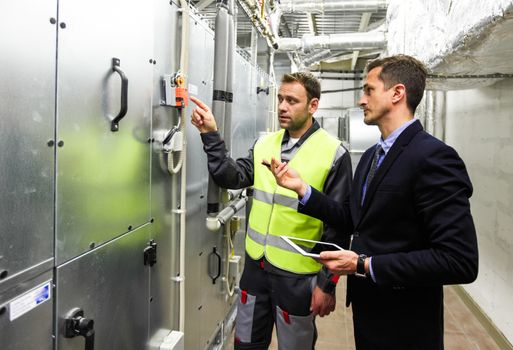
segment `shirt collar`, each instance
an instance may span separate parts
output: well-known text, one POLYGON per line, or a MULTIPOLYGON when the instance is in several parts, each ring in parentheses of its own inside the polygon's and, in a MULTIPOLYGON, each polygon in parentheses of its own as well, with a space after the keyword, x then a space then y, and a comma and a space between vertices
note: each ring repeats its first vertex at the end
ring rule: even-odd
POLYGON ((403 131, 417 120, 417 118, 415 118, 403 124, 392 132, 388 137, 384 140, 380 137, 378 144, 378 145, 382 147, 386 155, 397 139, 403 131))

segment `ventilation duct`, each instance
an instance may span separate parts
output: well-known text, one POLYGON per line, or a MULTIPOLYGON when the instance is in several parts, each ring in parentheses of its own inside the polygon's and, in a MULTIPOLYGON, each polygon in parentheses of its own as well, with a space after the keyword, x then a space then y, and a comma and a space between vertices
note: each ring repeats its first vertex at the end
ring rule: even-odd
POLYGON ((303 63, 305 67, 308 67, 313 64, 333 56, 333 52, 331 50, 327 49, 325 50, 319 51, 303 59, 303 63))
POLYGON ((511 76, 513 72, 513 6, 513 0, 474 0, 471 7, 466 1, 434 0, 429 1, 417 0, 391 0, 387 12, 388 32, 387 55, 402 53, 416 57, 425 63, 430 73, 427 85, 428 89, 445 90, 467 89, 490 85, 503 78, 511 76))
POLYGON ((321 13, 333 11, 360 12, 375 12, 387 8, 387 0, 375 0, 371 1, 363 0, 356 1, 326 0, 317 1, 305 0, 281 0, 280 7, 283 13, 306 12, 316 12, 321 13))
POLYGON ((312 35, 304 35, 302 39, 296 38, 281 38, 278 42, 278 51, 284 52, 289 51, 296 51, 300 50, 307 53, 317 49, 344 50, 352 51, 357 50, 380 49, 385 47, 386 40, 384 31, 372 31, 371 32, 357 33, 348 33, 316 36, 312 35))

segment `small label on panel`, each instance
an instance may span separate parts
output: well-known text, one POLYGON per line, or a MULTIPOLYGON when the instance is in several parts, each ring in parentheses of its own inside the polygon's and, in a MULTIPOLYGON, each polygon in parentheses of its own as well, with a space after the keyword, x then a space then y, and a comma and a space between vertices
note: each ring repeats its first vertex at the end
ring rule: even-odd
POLYGON ((189 93, 195 95, 199 94, 198 93, 198 86, 189 83, 188 85, 189 93))
POLYGON ((35 308, 51 298, 51 281, 48 281, 43 284, 23 294, 22 296, 18 297, 9 303, 10 315, 10 322, 35 308))

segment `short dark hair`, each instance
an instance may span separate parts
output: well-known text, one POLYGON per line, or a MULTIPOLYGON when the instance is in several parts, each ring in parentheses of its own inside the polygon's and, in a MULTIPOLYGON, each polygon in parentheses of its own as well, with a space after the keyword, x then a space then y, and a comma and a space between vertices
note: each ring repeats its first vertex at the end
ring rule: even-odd
POLYGON ((407 105, 411 112, 414 113, 423 96, 425 88, 427 72, 426 68, 422 62, 410 56, 400 54, 388 57, 376 59, 371 61, 367 64, 366 71, 368 72, 375 68, 381 67, 382 69, 379 75, 379 79, 383 81, 386 90, 397 84, 403 84, 406 88, 407 105))
POLYGON ((320 99, 321 93, 321 86, 319 80, 310 73, 308 72, 297 72, 293 73, 286 74, 281 78, 281 83, 287 83, 298 82, 306 89, 308 101, 309 102, 314 98, 320 99))

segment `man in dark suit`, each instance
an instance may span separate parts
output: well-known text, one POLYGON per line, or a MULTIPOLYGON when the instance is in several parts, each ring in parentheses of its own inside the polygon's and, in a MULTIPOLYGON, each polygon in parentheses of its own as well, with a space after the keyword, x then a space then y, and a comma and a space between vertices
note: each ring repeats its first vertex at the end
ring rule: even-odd
POLYGON ((316 217, 331 225, 339 225, 341 232, 352 233, 352 243, 349 250, 321 253, 321 262, 338 275, 348 275, 347 305, 352 304, 356 349, 410 350, 419 349, 443 349, 443 285, 469 283, 476 279, 478 267, 477 240, 468 198, 472 195, 472 186, 464 164, 454 149, 424 131, 419 121, 414 118, 414 111, 422 98, 425 86, 426 70, 422 63, 410 56, 398 55, 372 61, 367 68, 367 75, 359 105, 363 108, 366 125, 377 125, 381 133, 379 142, 364 153, 357 167, 353 182, 350 205, 339 205, 302 181, 298 174, 286 164, 273 159, 271 168, 279 185, 296 191, 301 199, 300 212, 316 217))

